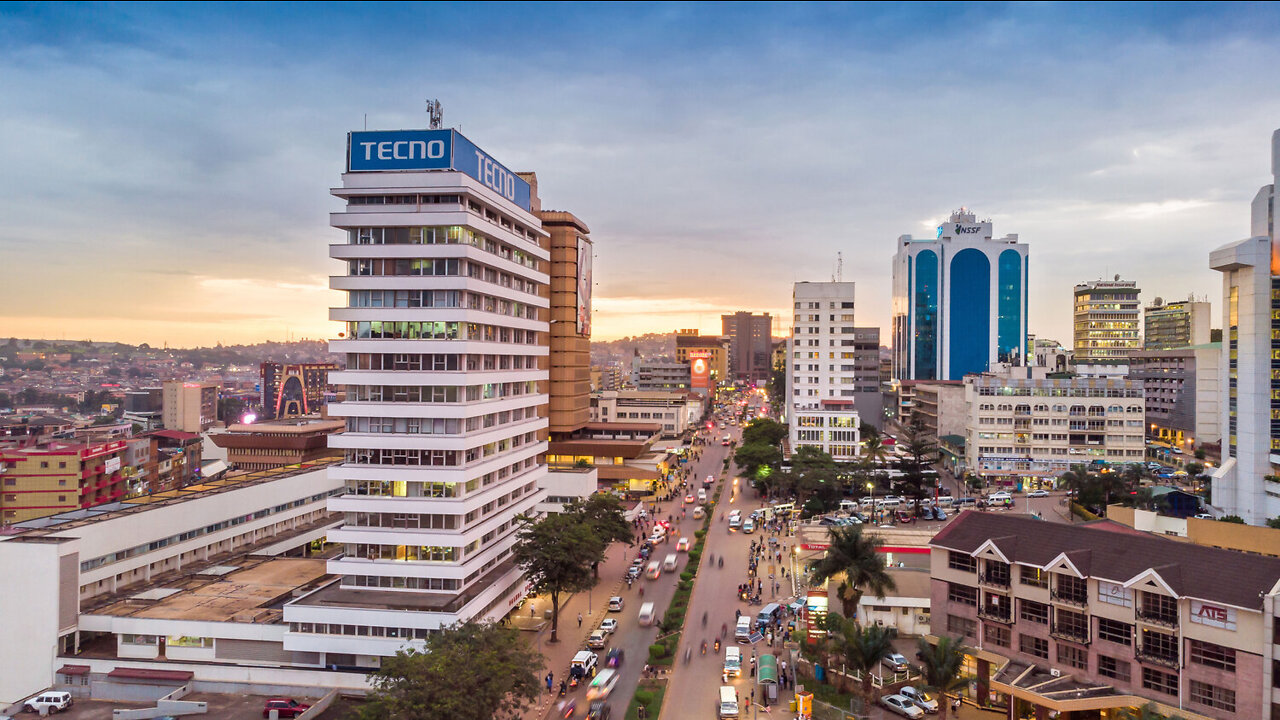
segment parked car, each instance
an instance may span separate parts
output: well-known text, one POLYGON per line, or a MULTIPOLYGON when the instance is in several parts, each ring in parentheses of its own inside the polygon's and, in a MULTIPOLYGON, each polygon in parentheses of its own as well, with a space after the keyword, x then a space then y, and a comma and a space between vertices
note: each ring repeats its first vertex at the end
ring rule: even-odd
POLYGON ((70 693, 63 691, 47 691, 25 701, 23 705, 24 710, 28 712, 51 714, 57 712, 67 710, 74 703, 70 693))
POLYGON ((946 520, 948 516, 946 512, 942 507, 938 506, 933 508, 933 519, 941 521, 946 520))
POLYGON ((294 718, 302 714, 311 707, 310 705, 301 703, 292 698, 271 698, 266 701, 263 710, 263 718, 269 717, 272 710, 276 710, 279 718, 294 718))
POLYGON ((916 520, 915 516, 908 511, 900 510, 895 514, 899 523, 910 523, 916 520))
POLYGON ((600 630, 608 634, 612 634, 617 630, 618 624, 617 619, 609 618, 602 621, 600 626, 600 630))
POLYGON ((901 654, 896 652, 892 652, 882 658, 881 663, 885 668, 893 672, 904 672, 908 670, 909 666, 906 657, 901 654))
POLYGON ((913 720, 917 720, 924 717, 924 711, 914 705, 911 700, 904 696, 895 694, 881 697, 879 701, 885 708, 894 713, 913 720))
POLYGON ((1012 501, 1012 494, 1002 491, 991 494, 987 499, 988 503, 992 505, 1001 504, 1010 504, 1012 501))
POLYGON ((614 596, 609 599, 608 604, 608 612, 619 612, 623 610, 624 606, 624 599, 619 596, 614 596))
POLYGON ((899 690, 898 694, 908 699, 918 708, 929 714, 934 714, 939 712, 939 702, 938 698, 931 694, 911 686, 905 686, 899 690))
POLYGON ((592 631, 586 642, 587 646, 594 649, 600 649, 605 647, 607 643, 607 634, 603 629, 592 631))
POLYGON ((1027 496, 1029 498, 1036 498, 1049 497, 1050 493, 1046 490, 1040 489, 1028 493, 1027 496))

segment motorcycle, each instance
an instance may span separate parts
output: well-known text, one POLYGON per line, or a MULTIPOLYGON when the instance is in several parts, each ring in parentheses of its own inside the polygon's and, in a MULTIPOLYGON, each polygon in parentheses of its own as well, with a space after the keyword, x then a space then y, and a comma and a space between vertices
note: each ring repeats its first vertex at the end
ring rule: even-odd
POLYGON ((563 718, 571 718, 574 716, 576 709, 576 698, 570 698, 565 704, 560 716, 563 718))
POLYGON ((722 557, 718 559, 718 567, 723 569, 724 561, 723 557, 722 557))
POLYGON ((721 647, 721 644, 720 639, 717 638, 714 642, 714 651, 718 654, 721 647))

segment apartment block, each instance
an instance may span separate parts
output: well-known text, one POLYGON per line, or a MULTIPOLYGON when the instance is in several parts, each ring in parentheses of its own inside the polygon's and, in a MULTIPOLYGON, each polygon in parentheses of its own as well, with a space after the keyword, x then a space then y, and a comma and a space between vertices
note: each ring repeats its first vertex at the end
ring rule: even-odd
POLYGON ((218 385, 211 383, 176 381, 165 381, 162 386, 163 404, 163 424, 166 429, 195 433, 200 433, 210 428, 217 420, 218 385))
POLYGON ((128 442, 123 440, 92 444, 80 444, 52 441, 37 446, 0 448, 0 525, 8 525, 61 512, 98 506, 121 498, 127 491, 126 477, 123 471, 128 442))

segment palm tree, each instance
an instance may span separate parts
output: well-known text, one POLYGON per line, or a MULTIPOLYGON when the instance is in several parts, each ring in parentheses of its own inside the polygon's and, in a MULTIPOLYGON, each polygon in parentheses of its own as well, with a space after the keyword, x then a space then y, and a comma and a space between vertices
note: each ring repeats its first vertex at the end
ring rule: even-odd
POLYGON ((841 601, 842 613, 847 619, 855 616, 858 603, 864 591, 871 591, 878 599, 884 599, 886 591, 896 590, 896 584, 887 571, 883 555, 878 552, 883 543, 877 538, 863 534, 857 525, 844 527, 836 526, 829 529, 829 546, 824 557, 813 565, 811 584, 819 585, 836 576, 843 575, 843 580, 836 591, 841 601))
POLYGON ((871 673, 893 650, 890 635, 885 627, 878 625, 861 626, 851 620, 846 620, 840 628, 840 635, 833 639, 846 666, 861 675, 861 692, 866 708, 871 707, 873 692, 871 673))
POLYGON ((947 717, 948 705, 946 694, 959 691, 967 682, 960 674, 968 648, 964 646, 962 637, 954 637, 940 636, 936 645, 930 645, 923 637, 918 642, 919 654, 926 688, 939 694, 938 701, 942 720, 947 717))

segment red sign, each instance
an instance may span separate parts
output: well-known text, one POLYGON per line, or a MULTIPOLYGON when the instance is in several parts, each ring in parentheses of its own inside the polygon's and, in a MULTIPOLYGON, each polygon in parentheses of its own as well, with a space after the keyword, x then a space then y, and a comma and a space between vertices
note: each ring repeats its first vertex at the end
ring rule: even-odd
POLYGON ((801 543, 801 549, 805 550, 824 551, 829 549, 830 545, 826 543, 801 543))
POLYGON ((691 389, 708 389, 710 386, 709 375, 710 371, 711 351, 689 351, 688 356, 690 362, 691 376, 691 389))

